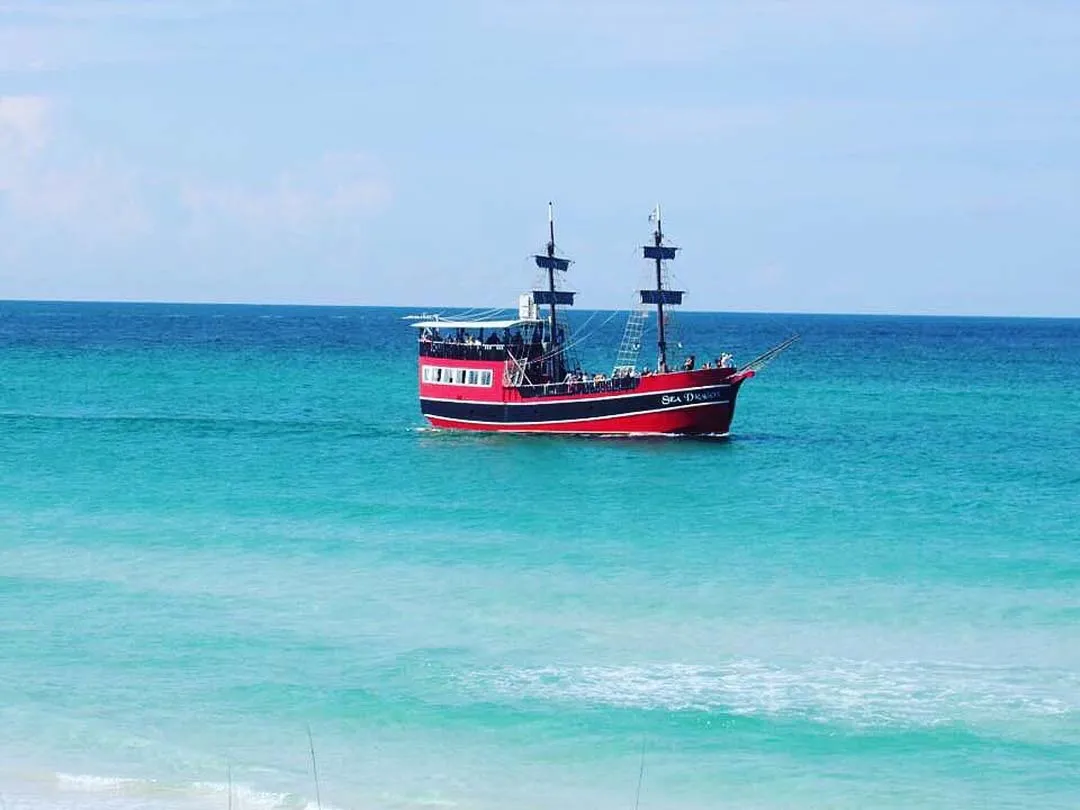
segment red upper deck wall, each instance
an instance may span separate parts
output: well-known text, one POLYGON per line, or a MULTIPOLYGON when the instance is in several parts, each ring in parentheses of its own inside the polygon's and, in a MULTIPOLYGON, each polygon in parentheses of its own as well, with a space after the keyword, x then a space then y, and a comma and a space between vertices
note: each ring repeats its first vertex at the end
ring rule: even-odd
POLYGON ((418 379, 420 398, 449 399, 488 402, 500 402, 504 400, 504 377, 506 362, 496 361, 469 360, 420 356, 418 368, 418 379))

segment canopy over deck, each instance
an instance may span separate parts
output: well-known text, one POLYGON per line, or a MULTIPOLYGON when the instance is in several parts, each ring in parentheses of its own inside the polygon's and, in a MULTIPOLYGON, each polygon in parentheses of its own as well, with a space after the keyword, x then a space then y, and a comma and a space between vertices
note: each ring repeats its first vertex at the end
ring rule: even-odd
POLYGON ((439 319, 416 322, 411 324, 414 328, 443 329, 478 329, 495 330, 511 328, 526 325, 533 325, 543 322, 538 319, 524 319, 496 320, 443 320, 439 319))

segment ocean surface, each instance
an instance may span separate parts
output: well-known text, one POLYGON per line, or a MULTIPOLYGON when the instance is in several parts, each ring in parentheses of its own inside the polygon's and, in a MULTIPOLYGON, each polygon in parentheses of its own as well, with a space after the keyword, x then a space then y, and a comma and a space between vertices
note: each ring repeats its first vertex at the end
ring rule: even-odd
MULTIPOLYGON (((448 434, 425 429, 416 404, 415 342, 403 309, 17 303, 0 303, 0 808, 119 810, 456 808, 482 810, 777 808, 1080 808, 1080 320, 682 314, 683 351, 748 359, 796 331, 803 339, 742 388, 730 441, 518 437, 448 434)), ((585 359, 596 371, 610 367, 624 320, 609 313, 578 313, 579 333, 595 332, 585 359)))

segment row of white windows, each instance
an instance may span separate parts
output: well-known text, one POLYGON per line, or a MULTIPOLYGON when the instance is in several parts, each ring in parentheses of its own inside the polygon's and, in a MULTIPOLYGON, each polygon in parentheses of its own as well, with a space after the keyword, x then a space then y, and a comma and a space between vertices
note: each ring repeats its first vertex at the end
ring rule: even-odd
POLYGON ((422 379, 426 383, 453 385, 462 385, 482 387, 491 387, 493 380, 493 372, 489 370, 482 370, 458 368, 450 368, 425 365, 422 368, 422 379))

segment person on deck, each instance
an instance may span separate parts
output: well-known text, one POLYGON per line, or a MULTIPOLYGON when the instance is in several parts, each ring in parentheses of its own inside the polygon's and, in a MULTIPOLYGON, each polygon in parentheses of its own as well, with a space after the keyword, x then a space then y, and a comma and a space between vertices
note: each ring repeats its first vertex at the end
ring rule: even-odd
POLYGON ((683 371, 693 371, 695 364, 695 355, 689 355, 684 362, 683 367, 683 371))

